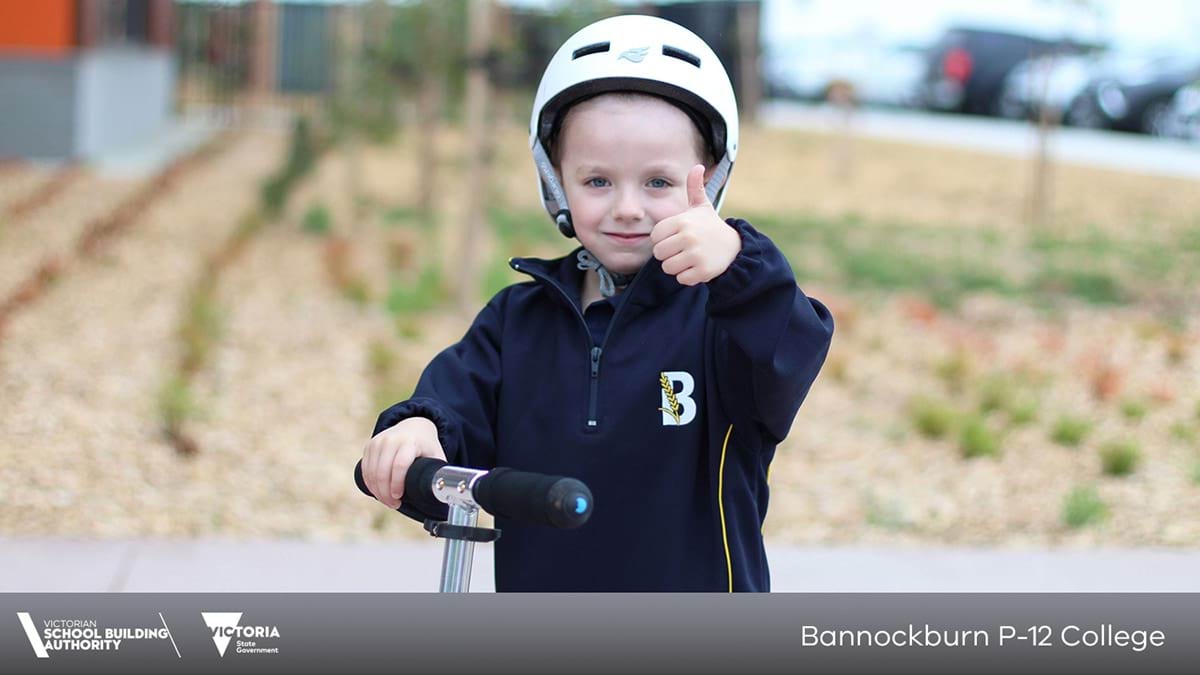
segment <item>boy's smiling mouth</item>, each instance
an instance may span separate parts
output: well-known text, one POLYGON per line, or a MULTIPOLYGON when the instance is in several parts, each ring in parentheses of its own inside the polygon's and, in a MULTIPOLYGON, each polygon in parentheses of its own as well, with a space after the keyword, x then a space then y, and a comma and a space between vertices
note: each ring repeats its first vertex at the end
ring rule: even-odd
POLYGON ((635 244, 639 243, 649 237, 649 233, 618 233, 606 232, 605 235, 618 243, 626 245, 635 244))

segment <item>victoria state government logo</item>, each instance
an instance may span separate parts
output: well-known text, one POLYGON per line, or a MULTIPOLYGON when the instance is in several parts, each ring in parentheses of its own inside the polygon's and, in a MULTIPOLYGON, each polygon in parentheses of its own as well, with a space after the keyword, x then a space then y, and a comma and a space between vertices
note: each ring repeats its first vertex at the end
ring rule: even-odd
POLYGON ((277 627, 272 625, 240 625, 243 612, 201 612, 205 623, 211 632, 212 638, 221 657, 225 655, 230 642, 236 640, 235 652, 241 654, 279 654, 278 646, 261 645, 259 641, 277 639, 281 636, 277 627))

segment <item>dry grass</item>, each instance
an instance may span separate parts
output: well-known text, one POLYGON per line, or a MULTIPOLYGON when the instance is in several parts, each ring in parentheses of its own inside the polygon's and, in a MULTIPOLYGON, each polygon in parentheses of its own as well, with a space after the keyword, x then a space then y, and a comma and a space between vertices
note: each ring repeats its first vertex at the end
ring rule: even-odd
MULTIPOLYGON (((745 134, 726 210, 732 215, 742 210, 773 213, 808 212, 829 216, 857 214, 866 220, 962 228, 1024 229, 1033 162, 967 151, 864 139, 855 143, 855 168, 849 180, 840 178, 835 171, 833 138, 825 135, 761 128, 745 134)), ((1101 169, 1061 165, 1053 172, 1053 231, 1062 234, 1087 231, 1094 226, 1116 237, 1167 237, 1181 227, 1200 227, 1200 193, 1194 181, 1130 174, 1101 169)))
MULTIPOLYGON (((1192 260, 1179 244, 1200 226, 1200 192, 1189 182, 1073 167, 1057 168, 1053 231, 1032 234, 1022 218, 1031 162, 895 143, 858 141, 849 180, 837 177, 831 137, 761 128, 747 131, 725 214, 748 216, 787 249, 804 291, 828 303, 839 323, 832 352, 771 472, 771 508, 764 532, 776 540, 809 543, 1194 546, 1200 538, 1199 446, 1200 324, 1195 316, 1139 303, 1094 304, 1083 294, 1041 295, 1030 290, 1046 251, 1067 247, 1081 264, 1112 265, 1119 291, 1139 292, 1187 279, 1179 269, 1136 285, 1131 277, 1145 261, 1123 251, 1125 242, 1153 242, 1173 260, 1192 260), (917 260, 986 261, 1011 277, 1012 290, 962 280, 953 305, 941 305, 918 277, 922 266, 895 266, 900 253, 917 260), (1100 448, 1121 437, 1139 441, 1138 470, 1121 478, 1104 474, 1100 448), (1074 448, 1054 442, 1061 419, 1088 421, 1074 448), (914 403, 936 401, 935 415, 914 403)), ((186 215, 164 212, 127 246, 131 252, 73 278, 15 325, 14 342, 0 348, 0 383, 18 404, 0 417, 0 433, 24 449, 1 464, 10 493, 12 509, 0 509, 0 533, 27 533, 345 537, 420 534, 418 527, 389 517, 377 528, 379 510, 350 491, 349 472, 383 400, 405 395, 428 359, 461 336, 471 318, 423 296, 453 297, 444 287, 457 263, 468 149, 456 129, 437 134, 442 151, 436 223, 422 226, 411 221, 418 170, 409 136, 388 147, 363 147, 358 209, 344 153, 327 154, 280 220, 233 262, 218 291, 228 311, 226 332, 197 386, 207 412, 195 421, 202 443, 213 452, 186 464, 156 440, 156 402, 175 414, 191 414, 191 398, 157 390, 157 374, 176 358, 172 329, 197 266, 237 225, 233 213, 206 222, 212 197, 181 189, 171 204, 186 215), (354 242, 338 270, 363 281, 363 306, 337 292, 321 255, 330 240, 354 242), (319 204, 329 210, 328 236, 314 237, 302 229, 303 214, 319 204), (87 439, 87 474, 53 468, 76 460, 65 448, 71 438, 87 439), (116 379, 117 365, 90 372, 79 363, 81 352, 92 363, 120 364, 136 355, 133 380, 116 379), (73 502, 105 505, 98 523, 63 516, 73 502), (117 297, 152 303, 154 311, 122 311, 117 297), (238 481, 236 495, 214 488, 238 481)), ((491 234, 476 248, 484 265, 512 254, 556 255, 570 248, 541 212, 523 129, 498 131, 491 234)), ((218 171, 205 178, 223 203, 250 205, 267 166, 229 167, 256 178, 241 185, 218 171)), ((482 275, 492 287, 517 278, 501 265, 482 275)))

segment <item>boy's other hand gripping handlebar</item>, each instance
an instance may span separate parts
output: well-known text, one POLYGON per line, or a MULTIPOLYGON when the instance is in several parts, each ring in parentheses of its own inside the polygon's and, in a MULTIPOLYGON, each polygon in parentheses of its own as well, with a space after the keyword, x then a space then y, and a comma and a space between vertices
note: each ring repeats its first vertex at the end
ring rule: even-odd
MULTIPOLYGON (((405 500, 412 498, 428 502, 439 501, 450 504, 454 499, 472 498, 479 507, 497 517, 529 524, 540 524, 562 529, 570 529, 585 524, 593 511, 593 499, 589 488, 577 479, 514 470, 500 467, 486 472, 452 466, 438 459, 421 457, 414 460, 405 477, 405 500), (462 479, 464 475, 475 476, 468 482, 462 479)), ((355 467, 355 483, 364 494, 374 497, 363 481, 361 460, 355 467)))

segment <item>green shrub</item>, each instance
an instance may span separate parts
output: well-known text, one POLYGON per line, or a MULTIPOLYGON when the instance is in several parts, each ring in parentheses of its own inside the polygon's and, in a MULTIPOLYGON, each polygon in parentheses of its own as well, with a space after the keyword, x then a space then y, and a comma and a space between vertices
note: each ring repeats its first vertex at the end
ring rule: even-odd
POLYGON ((382 532, 389 522, 393 520, 393 515, 387 509, 383 509, 377 511, 371 520, 370 528, 377 532, 382 532))
POLYGON ((1031 282, 1036 291, 1076 296, 1092 304, 1121 304, 1129 299, 1128 294, 1114 277, 1109 274, 1076 269, 1046 268, 1031 282))
POLYGON ((382 219, 385 226, 392 227, 400 225, 416 224, 420 226, 423 222, 423 215, 419 209, 412 207, 402 206, 391 208, 384 212, 382 219))
POLYGON ((935 372, 951 391, 961 391, 970 375, 972 369, 970 360, 966 352, 960 349, 953 354, 939 361, 935 367, 935 372))
POLYGON ((419 339, 423 334, 423 330, 418 316, 412 315, 398 315, 395 320, 395 325, 397 333, 402 337, 409 339, 419 339))
POLYGON ((1091 423, 1083 419, 1064 415, 1057 420, 1051 432, 1050 439, 1061 445, 1072 447, 1078 446, 1090 431, 1092 427, 1091 423))
POLYGON ((562 235, 542 210, 490 208, 487 213, 487 218, 493 232, 507 250, 514 250, 524 256, 529 247, 537 245, 556 245, 562 243, 562 235))
POLYGON ((394 352, 386 343, 378 341, 374 341, 370 343, 368 351, 368 361, 372 374, 385 375, 392 371, 397 361, 397 358, 394 352))
POLYGON ((1108 509, 1092 485, 1074 488, 1067 496, 1065 500, 1062 514, 1063 520, 1068 527, 1076 529, 1086 525, 1103 521, 1108 515, 1108 509))
POLYGON ((1136 469, 1141 457, 1140 449, 1135 441, 1110 441, 1102 446, 1100 453, 1104 473, 1113 476, 1123 476, 1131 474, 1136 469))
POLYGON ((364 279, 354 278, 348 280, 339 287, 342 295, 355 304, 364 305, 370 301, 370 291, 369 286, 364 279))
POLYGON ((846 248, 841 251, 841 265, 849 283, 856 286, 886 288, 910 288, 923 285, 930 273, 929 266, 911 256, 899 254, 895 251, 884 248, 865 249, 855 248, 846 248))
POLYGON ((985 379, 981 385, 979 409, 981 413, 988 413, 1000 410, 1007 410, 1012 407, 1015 396, 1014 388, 1011 382, 1003 377, 994 375, 985 379))
POLYGON ((1009 411, 1009 422, 1014 426, 1024 426, 1029 424, 1036 420, 1039 408, 1038 401, 1032 398, 1026 398, 1013 404, 1009 411))
POLYGON ((1068 275, 1070 293, 1093 304, 1119 304, 1129 301, 1129 295, 1116 278, 1108 274, 1082 271, 1068 275))
POLYGON ((264 182, 261 189, 261 197, 264 211, 269 218, 273 219, 281 213, 295 182, 312 168, 318 155, 318 145, 314 138, 310 124, 306 117, 299 117, 293 128, 288 155, 281 169, 264 182))
POLYGON ((1196 430, 1184 422, 1174 422, 1170 428, 1170 432, 1173 437, 1189 445, 1195 445, 1198 439, 1198 435, 1196 430))
POLYGON ((317 152, 311 125, 307 117, 301 116, 296 121, 292 130, 290 147, 285 172, 294 176, 302 175, 312 168, 316 158, 317 152))
POLYGON ((954 426, 957 416, 955 410, 946 404, 932 399, 918 398, 910 406, 910 414, 915 428, 924 436, 932 439, 941 438, 948 434, 954 426))
POLYGON ((514 271, 508 264, 507 260, 497 257, 486 267, 482 282, 483 297, 490 298, 506 287, 514 283, 529 278, 514 271))
POLYGON ((261 198, 263 206, 263 210, 271 217, 278 215, 282 210, 287 194, 288 182, 280 177, 273 177, 266 180, 263 184, 261 190, 261 198))
POLYGON ((188 380, 176 374, 163 384, 159 392, 158 401, 159 413, 165 427, 169 429, 177 429, 182 422, 196 413, 197 408, 188 380))
POLYGON ((328 234, 331 229, 331 224, 332 218, 327 207, 322 204, 318 204, 309 208, 302 217, 302 230, 308 234, 319 235, 323 235, 328 234))
POLYGON ((392 277, 386 301, 387 308, 395 316, 401 316, 410 313, 426 311, 445 299, 440 268, 432 264, 422 269, 415 283, 406 283, 401 276, 392 277))
POLYGON ((1137 422, 1144 418, 1147 412, 1148 408, 1147 404, 1142 399, 1128 399, 1122 402, 1121 407, 1122 414, 1128 421, 1137 422))
POLYGON ((187 373, 195 372, 204 366, 212 349, 219 339, 222 329, 223 315, 215 296, 215 290, 211 282, 202 284, 195 289, 189 298, 183 322, 180 328, 180 337, 183 344, 182 370, 187 373))
POLYGON ((964 424, 960 436, 960 448, 965 458, 972 458, 986 456, 995 456, 999 454, 999 441, 995 433, 986 426, 984 418, 976 416, 970 419, 964 424))
POLYGON ((1194 252, 1200 252, 1200 226, 1192 226, 1194 227, 1181 229, 1177 234, 1178 244, 1181 249, 1194 252))
POLYGON ((952 266, 948 271, 954 289, 960 292, 973 292, 988 291, 1004 295, 1014 293, 1016 289, 1006 276, 1001 272, 977 261, 969 261, 952 266))

